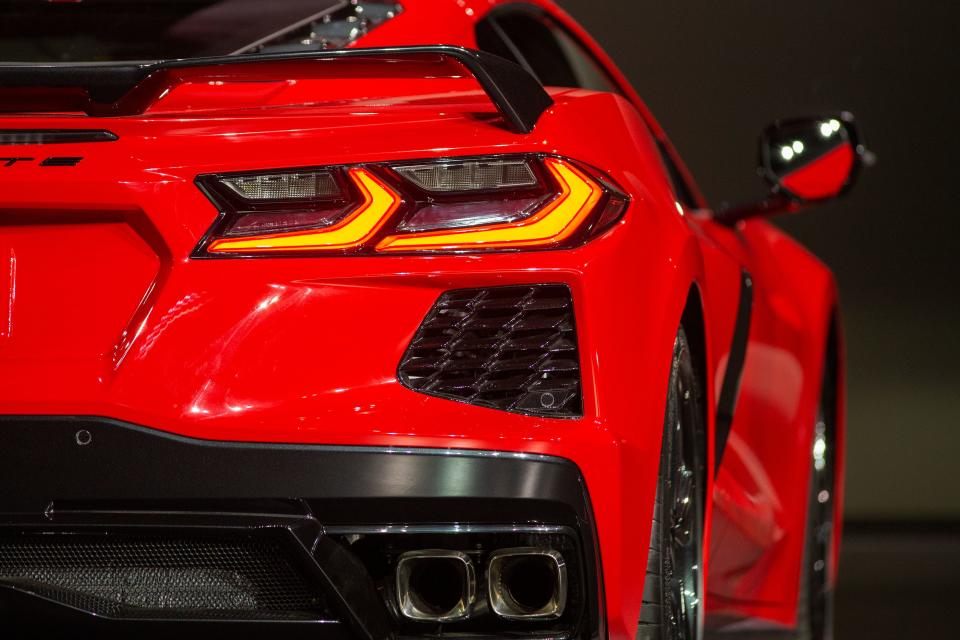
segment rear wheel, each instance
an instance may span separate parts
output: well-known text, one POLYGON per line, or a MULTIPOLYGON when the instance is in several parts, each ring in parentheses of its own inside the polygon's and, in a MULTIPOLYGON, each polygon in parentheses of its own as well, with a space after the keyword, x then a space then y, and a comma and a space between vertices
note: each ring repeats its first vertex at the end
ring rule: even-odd
POLYGON ((835 417, 834 382, 828 367, 820 407, 814 432, 811 460, 812 465, 806 539, 798 605, 798 637, 802 640, 828 640, 832 639, 833 593, 829 579, 831 568, 834 534, 835 448, 835 417))
POLYGON ((702 595, 704 586, 702 569, 703 547, 703 529, 706 485, 705 426, 701 409, 703 398, 684 330, 680 328, 676 339, 670 376, 658 481, 640 622, 637 636, 638 640, 698 640, 702 637, 703 621, 702 595))

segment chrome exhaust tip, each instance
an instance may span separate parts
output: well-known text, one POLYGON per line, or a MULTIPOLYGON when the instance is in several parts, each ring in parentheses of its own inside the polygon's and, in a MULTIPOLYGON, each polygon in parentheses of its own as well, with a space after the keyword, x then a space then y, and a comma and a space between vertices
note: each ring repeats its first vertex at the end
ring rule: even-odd
POLYGON ((399 608, 402 615, 411 620, 434 622, 449 622, 468 618, 476 598, 476 581, 474 565, 470 558, 462 552, 443 550, 424 550, 403 553, 399 558, 396 570, 396 591, 399 608))
POLYGON ((559 618, 565 609, 567 597, 567 572, 563 556, 557 551, 525 547, 498 550, 490 556, 487 569, 487 581, 490 605, 495 614, 502 618, 530 620, 559 618))

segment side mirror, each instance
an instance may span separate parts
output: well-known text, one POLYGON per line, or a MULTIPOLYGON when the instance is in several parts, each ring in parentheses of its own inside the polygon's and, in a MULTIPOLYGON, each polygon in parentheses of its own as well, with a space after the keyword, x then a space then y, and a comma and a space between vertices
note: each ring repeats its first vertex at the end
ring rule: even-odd
POLYGON ((767 127, 760 137, 760 174, 771 185, 771 191, 767 198, 757 203, 718 211, 715 216, 720 222, 729 223, 756 216, 796 211, 802 207, 842 196, 850 190, 869 156, 852 115, 845 113, 836 115, 778 121, 767 127))

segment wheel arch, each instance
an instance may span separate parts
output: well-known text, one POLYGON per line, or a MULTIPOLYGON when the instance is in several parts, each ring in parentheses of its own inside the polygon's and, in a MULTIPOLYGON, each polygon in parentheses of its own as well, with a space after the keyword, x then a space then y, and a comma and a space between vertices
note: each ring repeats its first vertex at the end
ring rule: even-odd
POLYGON ((706 335, 703 304, 699 285, 694 281, 690 286, 681 319, 681 323, 686 331, 689 345, 694 358, 694 362, 697 369, 698 379, 705 387, 706 383, 706 335))
MULTIPOLYGON (((699 284, 695 281, 690 285, 680 322, 684 329, 693 362, 695 375, 702 394, 699 405, 705 427, 701 444, 708 470, 712 470, 712 453, 710 445, 711 440, 712 424, 709 398, 713 397, 708 388, 710 376, 707 375, 707 336, 703 301, 699 284)), ((709 486, 712 473, 707 473, 707 485, 709 486)), ((706 485, 703 490, 709 495, 706 485)))

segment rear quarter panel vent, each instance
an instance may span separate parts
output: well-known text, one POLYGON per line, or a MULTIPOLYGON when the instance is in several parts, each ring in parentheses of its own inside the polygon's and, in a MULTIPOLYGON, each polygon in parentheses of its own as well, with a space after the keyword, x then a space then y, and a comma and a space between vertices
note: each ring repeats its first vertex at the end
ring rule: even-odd
POLYGON ((543 284, 448 291, 439 298, 421 325, 401 362, 398 373, 401 383, 415 391, 434 396, 516 413, 561 418, 582 417, 583 409, 579 355, 572 296, 569 287, 561 284, 543 284))

